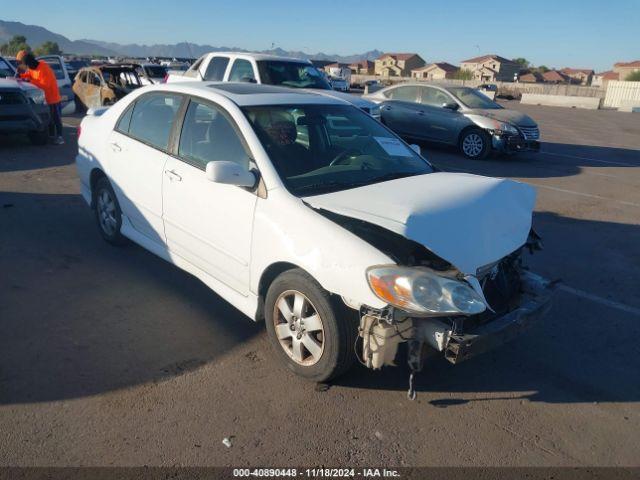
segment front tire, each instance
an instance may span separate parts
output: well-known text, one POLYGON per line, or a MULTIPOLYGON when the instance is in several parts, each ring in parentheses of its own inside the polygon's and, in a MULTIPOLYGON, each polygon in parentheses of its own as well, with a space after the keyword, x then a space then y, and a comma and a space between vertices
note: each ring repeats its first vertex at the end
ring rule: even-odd
POLYGON ((322 288, 309 274, 299 269, 293 269, 285 272, 275 279, 268 290, 265 302, 265 314, 267 331, 276 354, 290 370, 302 377, 315 382, 326 382, 345 372, 352 364, 355 357, 354 344, 357 333, 357 326, 354 314, 322 288))
POLYGON ((474 128, 463 132, 459 142, 459 149, 464 156, 470 159, 479 160, 483 160, 489 155, 491 148, 491 140, 488 134, 480 129, 474 128))
POLYGON ((126 239, 120 232, 122 224, 122 213, 115 193, 110 183, 106 177, 103 177, 98 180, 94 189, 94 209, 99 230, 104 240, 114 245, 122 245, 126 243, 126 239))

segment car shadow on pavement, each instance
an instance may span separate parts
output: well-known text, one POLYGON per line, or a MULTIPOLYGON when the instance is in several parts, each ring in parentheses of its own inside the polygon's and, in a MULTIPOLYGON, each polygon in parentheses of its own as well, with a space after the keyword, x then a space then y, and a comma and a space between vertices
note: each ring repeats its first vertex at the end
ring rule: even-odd
POLYGON ((61 146, 57 145, 48 144, 40 146, 32 145, 26 136, 22 135, 0 135, 0 173, 19 171, 26 171, 54 167, 59 167, 72 164, 75 160, 75 153, 77 153, 76 138, 76 129, 65 125, 63 128, 63 134, 66 144, 61 146), (56 150, 56 155, 52 155, 52 150, 56 150))
POLYGON ((427 159, 439 168, 445 171, 462 171, 486 176, 528 178, 546 178, 565 177, 577 175, 586 167, 591 168, 640 168, 640 150, 595 146, 543 142, 539 153, 525 152, 513 155, 493 155, 484 160, 471 160, 466 158, 453 147, 435 144, 419 142, 427 159))
MULTIPOLYGON (((640 225, 584 220, 564 217, 550 212, 536 213, 534 224, 542 230, 545 249, 525 258, 525 263, 532 266, 532 270, 553 279, 561 278, 572 287, 580 286, 579 280, 586 276, 584 289, 631 307, 631 312, 582 297, 562 289, 558 289, 551 311, 528 331, 511 343, 457 365, 452 365, 440 356, 428 358, 421 373, 416 378, 416 389, 426 394, 434 406, 450 408, 471 402, 488 401, 507 398, 552 403, 595 402, 640 402, 640 343, 640 275, 636 267, 640 264, 640 225), (566 269, 572 273, 569 278, 559 273, 566 269), (557 238, 548 238, 553 231, 557 238)), ((406 363, 399 358, 398 367, 386 367, 377 372, 358 366, 335 383, 346 388, 368 389, 408 390, 408 372, 406 363)))
POLYGON ((0 192, 0 323, 0 404, 9 404, 50 401, 88 396, 150 382, 156 382, 185 373, 210 362, 262 331, 264 326, 254 323, 210 290, 197 279, 133 244, 115 248, 103 241, 98 232, 92 213, 80 196, 63 194, 32 194, 0 192))

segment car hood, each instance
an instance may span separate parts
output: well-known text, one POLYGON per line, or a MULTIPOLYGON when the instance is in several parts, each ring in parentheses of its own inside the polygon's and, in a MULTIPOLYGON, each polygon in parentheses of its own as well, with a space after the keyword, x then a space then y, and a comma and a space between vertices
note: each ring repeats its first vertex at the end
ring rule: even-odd
POLYGON ((339 92, 334 90, 310 89, 304 89, 313 93, 344 100, 354 105, 359 108, 371 108, 377 105, 369 100, 367 100, 362 98, 358 96, 343 92, 339 92))
POLYGON ((496 120, 509 123, 517 126, 528 127, 533 127, 537 126, 536 122, 528 116, 517 111, 505 109, 473 109, 467 113, 484 116, 496 120))
POLYGON ((25 91, 37 89, 34 85, 16 78, 0 78, 0 88, 5 88, 20 89, 25 91))
POLYGON ((315 208, 323 209, 378 225, 419 243, 466 274, 475 276, 480 268, 495 262, 524 245, 529 234, 536 195, 534 188, 528 185, 510 180, 485 177, 468 174, 439 172, 394 180, 327 194, 307 197, 303 200, 315 208))

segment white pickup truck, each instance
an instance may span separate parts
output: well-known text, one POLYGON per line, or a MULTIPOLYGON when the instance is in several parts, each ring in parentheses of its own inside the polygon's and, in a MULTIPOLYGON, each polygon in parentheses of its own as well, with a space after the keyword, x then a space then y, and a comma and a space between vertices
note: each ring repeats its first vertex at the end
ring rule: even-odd
POLYGON ((316 93, 345 100, 380 120, 380 107, 373 102, 351 94, 335 91, 322 75, 310 61, 298 59, 260 54, 229 52, 212 52, 202 56, 183 74, 170 74, 167 78, 167 82, 202 81, 245 82, 311 90, 316 93))

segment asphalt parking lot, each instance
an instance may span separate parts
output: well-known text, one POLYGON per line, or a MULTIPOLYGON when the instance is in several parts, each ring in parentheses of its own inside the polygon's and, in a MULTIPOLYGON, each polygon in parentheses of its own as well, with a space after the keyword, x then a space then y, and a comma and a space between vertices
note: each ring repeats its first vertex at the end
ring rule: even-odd
POLYGON ((0 465, 71 465, 386 466, 459 465, 477 466, 528 465, 639 465, 640 452, 640 116, 610 111, 587 111, 506 104, 531 115, 541 125, 542 153, 470 162, 449 149, 425 146, 426 156, 442 169, 515 178, 539 187, 534 222, 545 243, 545 250, 527 259, 534 272, 563 281, 550 314, 517 342, 455 367, 435 359, 418 379, 418 400, 411 402, 406 399, 407 377, 405 366, 373 373, 358 365, 324 392, 283 370, 273 356, 262 324, 254 324, 194 278, 134 245, 114 249, 100 238, 91 213, 81 199, 74 166, 76 118, 66 118, 66 146, 33 147, 20 138, 0 138, 0 454, 0 465), (230 449, 221 441, 230 438, 230 449))

